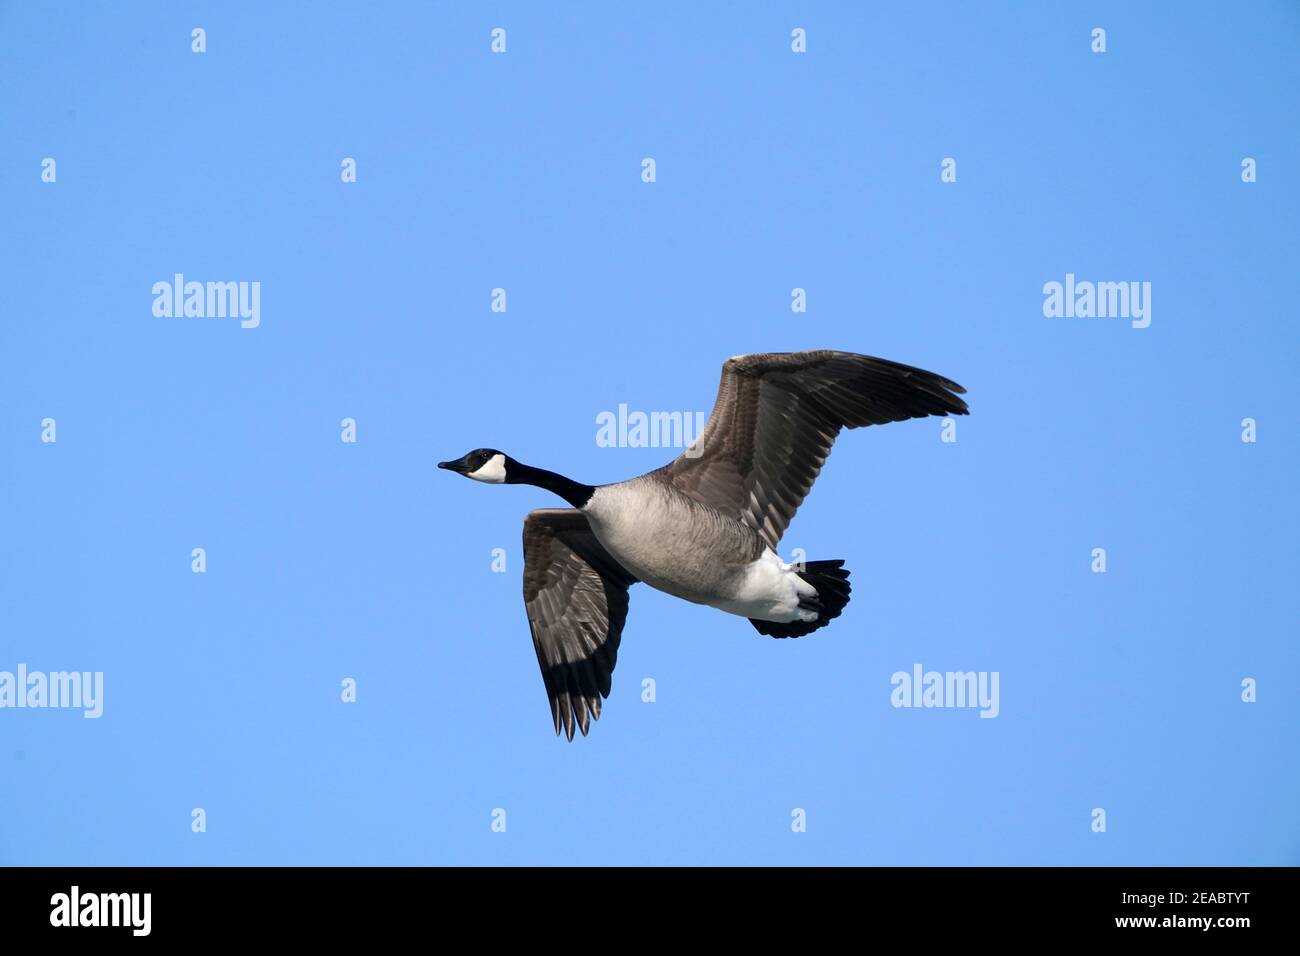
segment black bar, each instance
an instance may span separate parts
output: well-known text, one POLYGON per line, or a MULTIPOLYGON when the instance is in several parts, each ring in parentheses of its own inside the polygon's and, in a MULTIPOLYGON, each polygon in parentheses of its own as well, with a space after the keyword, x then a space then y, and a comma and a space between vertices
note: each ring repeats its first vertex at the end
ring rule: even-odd
POLYGON ((658 939, 702 925, 726 928, 738 938, 804 928, 841 929, 864 943, 898 932, 986 941, 1105 937, 1180 942, 1199 937, 1230 945, 1252 933, 1285 934, 1293 918, 1294 870, 1285 868, 968 868, 652 869, 587 867, 570 869, 316 868, 55 868, 0 868, 0 921, 7 943, 27 939, 87 943, 144 938, 173 943, 212 943, 286 939, 323 942, 399 940, 433 932, 450 940, 464 928, 489 929, 494 938, 533 933, 537 943, 613 940, 612 932, 658 939), (75 897, 76 921, 117 921, 117 926, 72 926, 75 897))

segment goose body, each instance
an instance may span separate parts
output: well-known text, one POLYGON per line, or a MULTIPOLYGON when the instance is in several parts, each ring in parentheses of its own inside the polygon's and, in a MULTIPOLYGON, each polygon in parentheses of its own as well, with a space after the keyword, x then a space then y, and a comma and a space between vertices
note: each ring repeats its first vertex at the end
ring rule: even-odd
POLYGON ((760 633, 775 637, 802 637, 839 616, 849 599, 848 573, 840 560, 787 564, 777 554, 779 539, 817 477, 839 430, 938 414, 967 414, 960 385, 924 370, 850 352, 821 351, 740 355, 725 362, 715 407, 695 446, 666 466, 622 482, 592 487, 518 462, 493 449, 479 449, 442 466, 484 483, 528 483, 553 491, 572 506, 567 509, 538 509, 526 516, 524 531, 524 600, 556 727, 572 741, 575 729, 585 735, 609 691, 631 585, 639 581, 674 596, 749 619, 760 633))
POLYGON ((581 509, 598 541, 624 568, 652 587, 690 602, 710 606, 747 618, 784 623, 816 620, 815 612, 798 608, 800 598, 815 594, 815 590, 765 545, 756 532, 712 507, 684 495, 656 473, 596 489, 589 503, 581 509))
POLYGON ((751 530, 708 505, 685 496, 653 474, 597 488, 582 510, 598 540, 618 562, 650 586, 695 603, 713 605, 736 594, 747 569, 759 561, 764 546, 751 530))

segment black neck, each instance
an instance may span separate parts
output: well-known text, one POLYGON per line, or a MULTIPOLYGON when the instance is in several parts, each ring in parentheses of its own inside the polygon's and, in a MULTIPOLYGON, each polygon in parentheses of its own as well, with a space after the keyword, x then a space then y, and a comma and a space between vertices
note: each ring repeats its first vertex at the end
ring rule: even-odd
POLYGON ((582 484, 556 473, 511 461, 507 469, 507 483, 524 483, 543 488, 554 493, 576 508, 581 508, 588 502, 595 490, 593 486, 582 484))

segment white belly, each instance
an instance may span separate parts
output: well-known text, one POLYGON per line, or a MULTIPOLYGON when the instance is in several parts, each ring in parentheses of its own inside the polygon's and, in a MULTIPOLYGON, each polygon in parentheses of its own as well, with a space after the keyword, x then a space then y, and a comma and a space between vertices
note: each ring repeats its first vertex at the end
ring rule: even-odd
POLYGON ((817 612, 798 607, 801 598, 816 595, 816 589, 801 578, 790 565, 783 562, 776 553, 768 549, 761 557, 746 567, 732 594, 715 602, 710 602, 714 607, 743 617, 784 623, 795 621, 811 622, 817 619, 817 612))

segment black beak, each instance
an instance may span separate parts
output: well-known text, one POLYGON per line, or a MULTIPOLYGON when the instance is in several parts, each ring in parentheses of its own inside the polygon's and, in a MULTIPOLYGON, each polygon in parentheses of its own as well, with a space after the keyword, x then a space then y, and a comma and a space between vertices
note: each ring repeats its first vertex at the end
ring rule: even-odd
POLYGON ((469 469, 464 458, 459 460, 439 462, 437 468, 449 470, 462 474, 467 474, 469 469))

